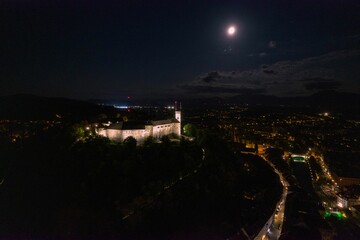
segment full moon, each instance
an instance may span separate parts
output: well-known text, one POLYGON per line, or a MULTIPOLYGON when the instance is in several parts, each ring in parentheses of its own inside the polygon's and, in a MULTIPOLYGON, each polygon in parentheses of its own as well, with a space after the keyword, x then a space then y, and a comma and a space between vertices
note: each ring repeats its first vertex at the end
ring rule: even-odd
POLYGON ((227 31, 228 35, 232 36, 233 35, 235 34, 236 30, 235 26, 230 26, 227 31))

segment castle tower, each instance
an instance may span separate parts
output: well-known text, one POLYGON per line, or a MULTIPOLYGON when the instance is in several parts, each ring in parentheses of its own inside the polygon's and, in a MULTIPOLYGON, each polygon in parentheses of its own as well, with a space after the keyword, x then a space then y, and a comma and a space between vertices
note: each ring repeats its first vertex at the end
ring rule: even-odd
POLYGON ((175 119, 179 121, 181 124, 181 103, 176 101, 175 102, 175 119))
POLYGON ((176 130, 176 133, 179 137, 181 134, 181 103, 176 101, 175 102, 175 119, 179 121, 179 123, 176 130))

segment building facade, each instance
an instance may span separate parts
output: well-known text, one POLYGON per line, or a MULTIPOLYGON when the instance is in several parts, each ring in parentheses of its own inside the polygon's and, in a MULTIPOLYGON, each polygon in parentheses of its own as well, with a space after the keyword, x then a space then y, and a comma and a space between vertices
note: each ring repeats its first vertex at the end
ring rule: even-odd
POLYGON ((136 139, 138 143, 141 143, 149 137, 152 137, 156 139, 159 139, 164 136, 171 134, 178 136, 182 135, 181 134, 181 110, 175 107, 175 118, 163 120, 144 122, 119 122, 111 124, 106 127, 99 127, 96 132, 97 134, 108 138, 111 140, 120 142, 124 141, 127 137, 132 137, 136 139))

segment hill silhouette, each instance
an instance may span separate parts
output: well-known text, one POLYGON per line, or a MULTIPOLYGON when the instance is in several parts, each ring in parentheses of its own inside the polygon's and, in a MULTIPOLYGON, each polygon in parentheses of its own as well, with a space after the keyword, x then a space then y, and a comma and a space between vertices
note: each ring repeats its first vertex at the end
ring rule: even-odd
POLYGON ((17 94, 19 95, 1 96, 0 99, 0 118, 3 119, 32 120, 45 120, 58 119, 60 118, 66 120, 79 120, 93 118, 102 113, 110 114, 116 112, 113 107, 97 105, 89 102, 63 98, 56 98, 46 97, 24 94, 17 94))
MULTIPOLYGON (((61 117, 62 119, 71 120, 91 119, 102 113, 109 115, 113 115, 117 110, 110 106, 100 105, 93 102, 83 101, 64 98, 60 98, 44 97, 26 94, 17 94, 19 95, 3 96, 0 97, 0 119, 38 120, 43 119, 49 120, 61 117)), ((323 91, 307 96, 281 97, 268 95, 252 94, 244 94, 226 98, 212 97, 213 98, 184 99, 180 100, 188 107, 214 106, 225 103, 238 104, 244 104, 252 106, 259 106, 268 107, 281 106, 311 109, 325 111, 335 111, 360 115, 359 107, 360 105, 360 94, 332 91, 323 91)), ((136 103, 137 104, 149 104, 149 100, 153 102, 156 100, 147 99, 136 103)), ((157 99, 156 104, 167 103, 170 100, 161 100, 157 99)))
POLYGON ((259 106, 270 107, 279 106, 303 108, 326 111, 349 112, 360 115, 360 94, 334 91, 322 91, 308 96, 281 97, 269 95, 255 94, 244 94, 233 96, 234 97, 222 98, 217 97, 202 99, 192 99, 188 101, 184 100, 183 102, 187 105, 216 105, 220 103, 242 104, 252 106, 259 106))

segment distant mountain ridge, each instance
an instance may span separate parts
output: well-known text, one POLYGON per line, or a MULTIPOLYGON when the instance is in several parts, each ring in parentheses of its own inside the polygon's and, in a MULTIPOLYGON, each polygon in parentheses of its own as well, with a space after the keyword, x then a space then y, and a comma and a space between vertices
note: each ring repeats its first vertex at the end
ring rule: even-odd
MULTIPOLYGON (((102 106, 94 103, 94 101, 84 101, 62 98, 43 97, 25 94, 19 94, 8 96, 0 96, 0 119, 27 119, 31 120, 42 119, 55 119, 59 117, 66 119, 71 119, 75 120, 92 118, 102 113, 111 114, 117 111, 111 106, 102 106)), ((210 98, 186 99, 180 99, 184 106, 194 107, 213 106, 220 105, 225 103, 236 104, 242 104, 252 106, 281 106, 305 108, 344 112, 349 112, 360 115, 360 94, 332 91, 322 91, 309 96, 280 97, 268 95, 257 95, 255 94, 241 95, 225 98, 214 97, 210 98)), ((167 104, 172 101, 168 99, 164 100, 154 99, 136 101, 136 104, 142 105, 146 105, 150 102, 161 104, 167 104)))
POLYGON ((305 107, 337 109, 341 108, 346 109, 359 109, 360 103, 360 94, 353 93, 349 93, 333 91, 323 91, 307 96, 282 97, 263 95, 239 95, 228 99, 230 102, 237 103, 264 105, 281 105, 297 107, 305 107))
POLYGON ((281 97, 271 95, 253 94, 243 94, 225 98, 216 97, 199 99, 183 100, 186 105, 215 105, 220 103, 241 104, 253 106, 276 106, 299 107, 303 108, 324 109, 330 110, 353 111, 357 111, 360 115, 359 111, 360 107, 360 94, 355 93, 351 93, 332 91, 323 91, 307 96, 281 97))
POLYGON ((75 120, 87 119, 95 116, 101 113, 111 112, 115 111, 112 107, 100 106, 89 102, 64 98, 43 97, 29 94, 16 94, 18 95, 0 96, 0 119, 8 119, 31 120, 43 120, 58 119, 60 118, 70 120, 70 119, 75 120))

